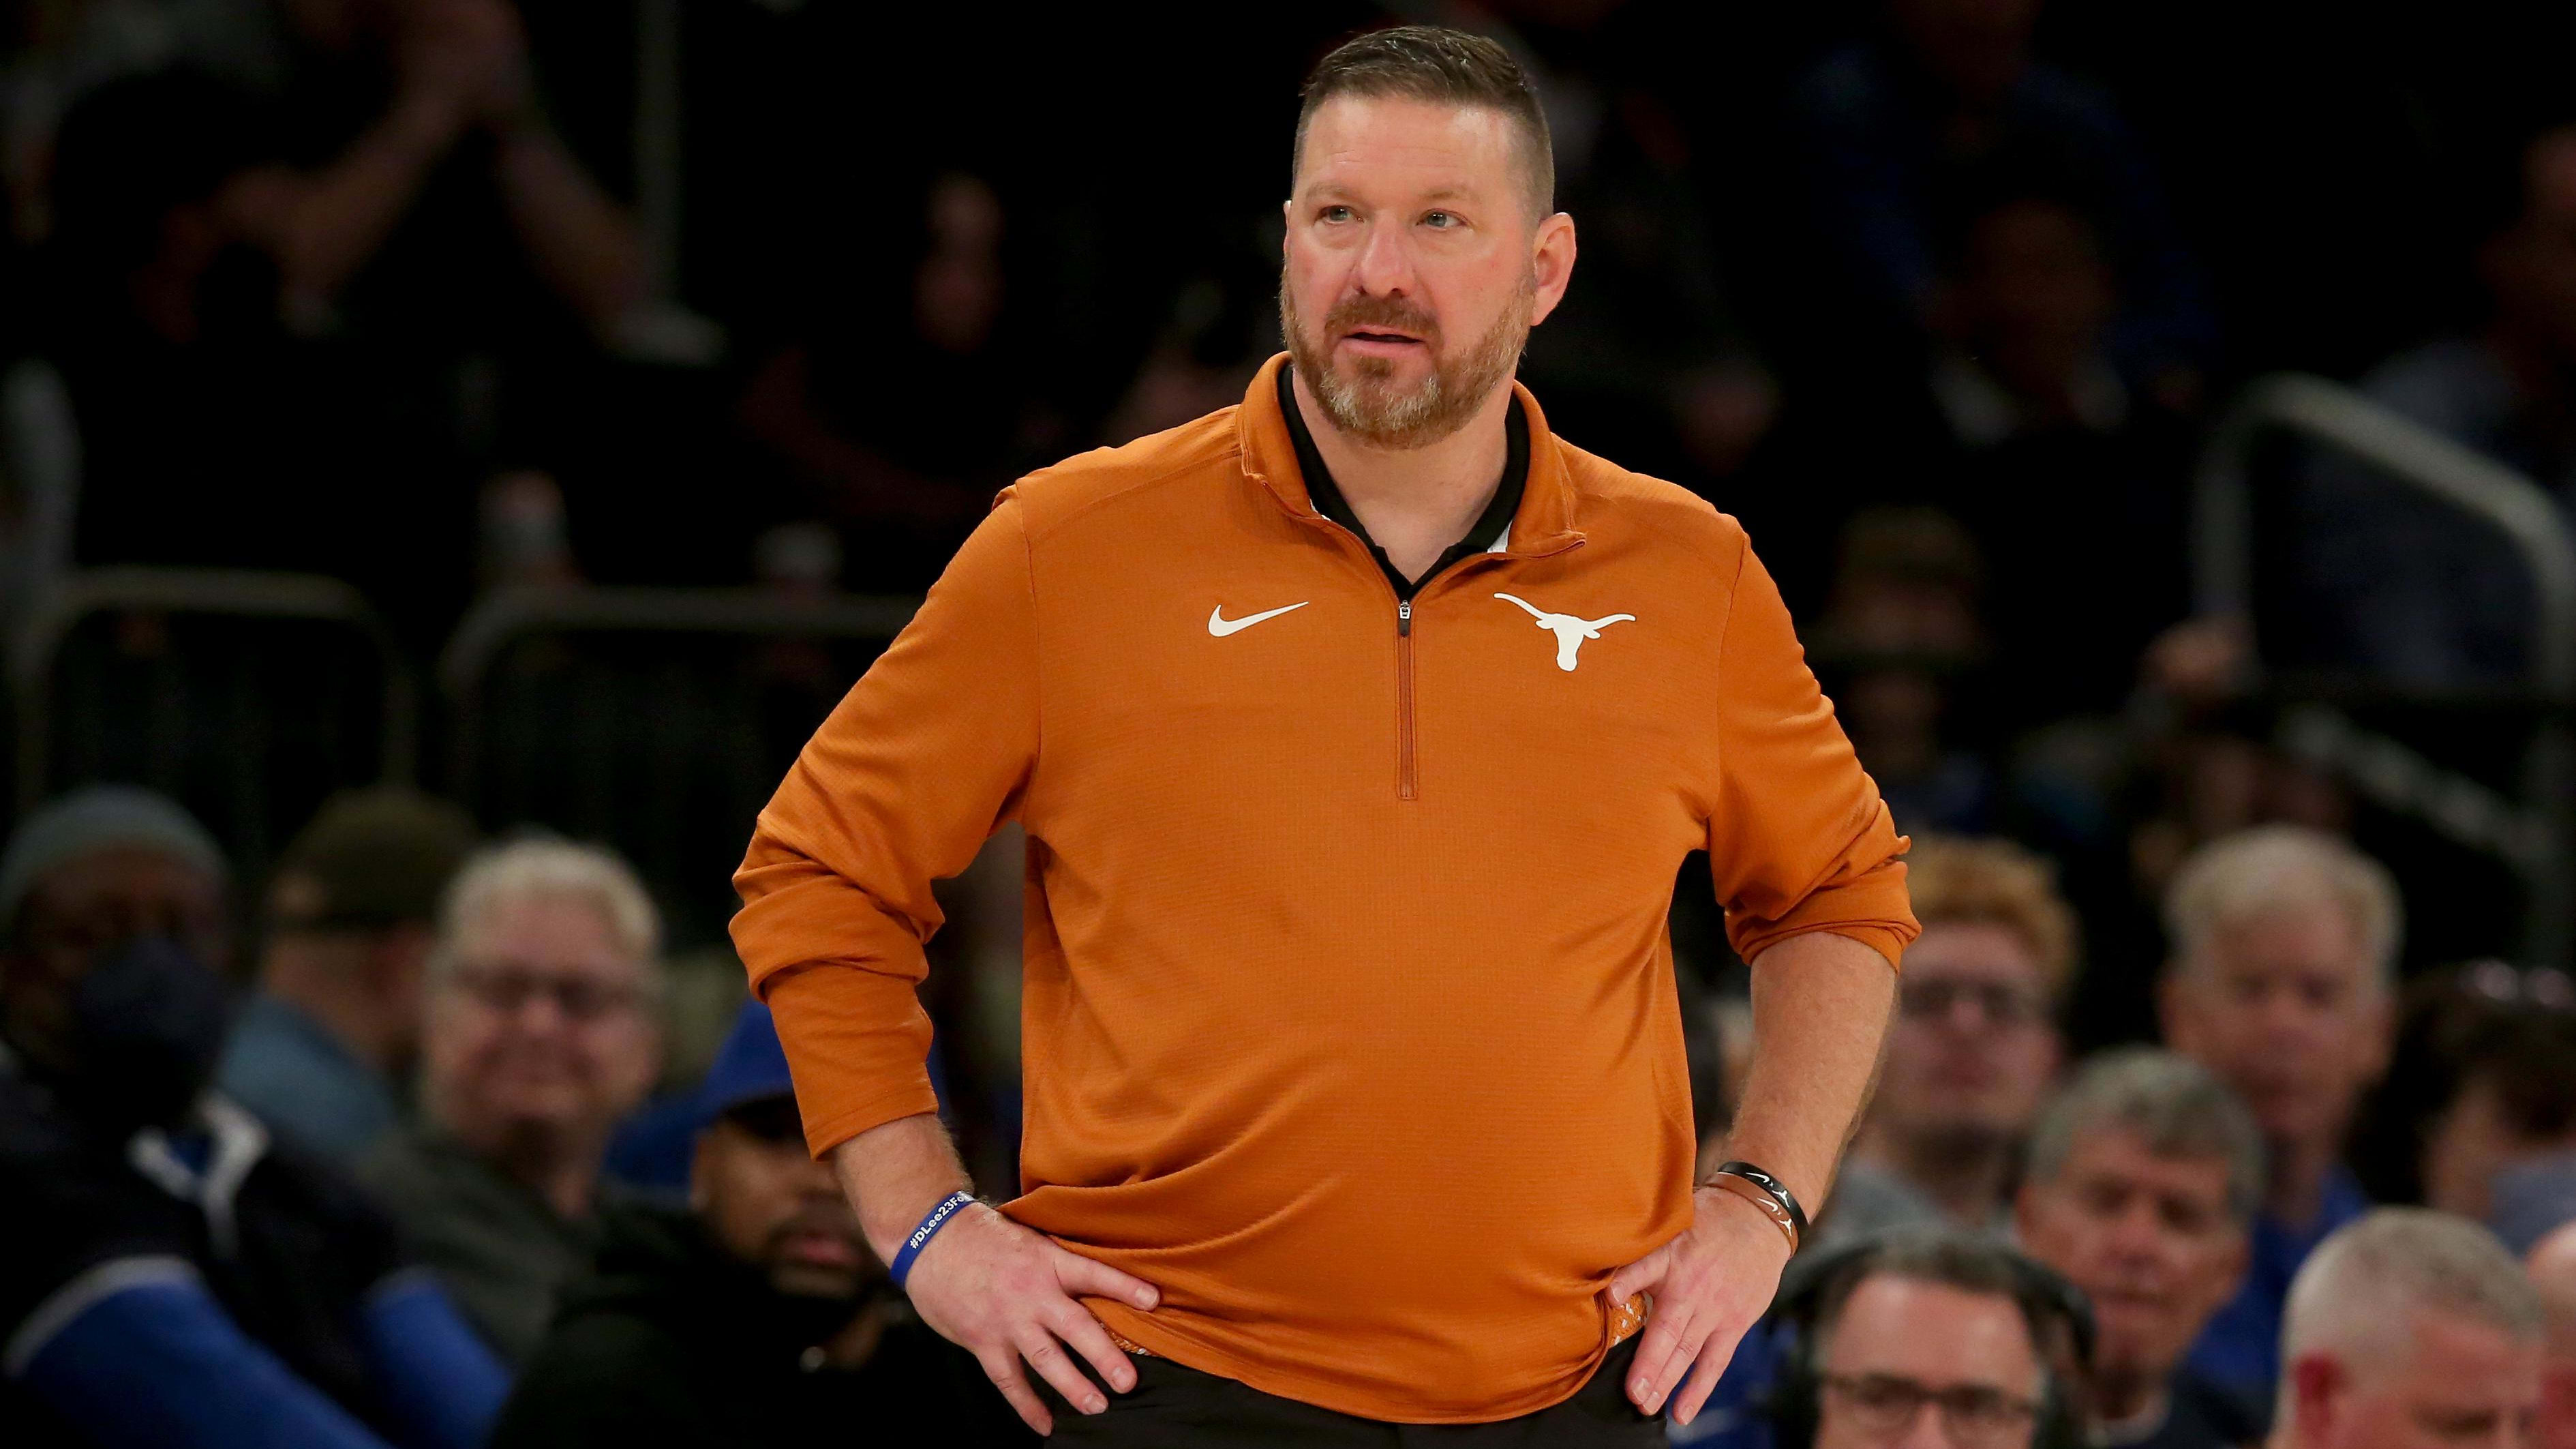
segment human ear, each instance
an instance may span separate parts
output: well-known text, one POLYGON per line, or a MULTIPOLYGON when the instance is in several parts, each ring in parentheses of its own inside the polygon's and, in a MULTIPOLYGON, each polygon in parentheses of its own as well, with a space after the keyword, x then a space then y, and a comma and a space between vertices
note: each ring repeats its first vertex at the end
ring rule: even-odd
POLYGON ((2292 1392, 2290 1398, 2291 1422, 2285 1426, 2294 1440, 2313 1441, 2331 1431, 2339 1394, 2348 1381, 2342 1364, 2329 1355, 2313 1351, 2294 1360, 2287 1369, 2292 1392))
POLYGON ((1574 268, 1577 250, 1574 221, 1567 213, 1557 212, 1543 219, 1536 229, 1532 244, 1532 269, 1534 292, 1530 325, 1535 326, 1544 321, 1562 299, 1574 268))

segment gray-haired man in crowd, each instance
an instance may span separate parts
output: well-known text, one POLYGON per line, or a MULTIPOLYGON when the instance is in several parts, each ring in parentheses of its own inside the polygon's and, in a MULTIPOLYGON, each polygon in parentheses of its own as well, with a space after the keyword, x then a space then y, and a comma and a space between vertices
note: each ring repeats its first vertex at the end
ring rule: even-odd
POLYGON ((2030 1144, 2027 1171, 2017 1199, 2016 1226, 2023 1249, 2082 1288, 2093 1305, 2098 1326, 2092 1386, 2099 1444, 2127 1449, 2220 1449, 2261 1439, 2266 1406, 2216 1388, 2179 1365, 2192 1342, 2241 1280, 2264 1179, 2260 1137, 2246 1108, 2206 1069, 2171 1052, 2133 1047, 2091 1059, 2041 1117, 2030 1144))
POLYGON ((2245 1284, 2207 1327, 2188 1359, 2196 1372, 2236 1392, 2268 1398, 2276 1378, 2283 1298, 2302 1261, 2327 1234, 2366 1211, 2368 1202, 2341 1159, 2358 1097, 2386 1068, 2392 1035, 2392 981, 2401 928, 2400 900, 2388 871, 2340 838, 2304 827, 2274 824, 2213 841, 2184 863, 2164 902, 2172 953, 2160 1000, 2167 1044, 2207 1066, 2244 1099, 2265 1139, 2267 1179, 2262 1212, 2253 1224, 2245 1284))
POLYGON ((2541 1398, 2544 1320, 2542 1302, 2519 1265, 2483 1225, 2427 1209, 2380 1209, 2339 1230, 2317 1249, 2297 1276, 2287 1306, 2273 1449, 2529 1449, 2541 1398))
POLYGON ((422 1048, 421 1128, 390 1136, 362 1161, 358 1171, 493 1348, 514 1365, 525 1361, 545 1332, 559 1288, 590 1259, 603 1158, 616 1122, 643 1100, 660 1061, 658 919, 648 896, 624 861, 602 848, 552 840, 523 840, 478 854, 450 885, 430 966, 429 1006, 422 1048))

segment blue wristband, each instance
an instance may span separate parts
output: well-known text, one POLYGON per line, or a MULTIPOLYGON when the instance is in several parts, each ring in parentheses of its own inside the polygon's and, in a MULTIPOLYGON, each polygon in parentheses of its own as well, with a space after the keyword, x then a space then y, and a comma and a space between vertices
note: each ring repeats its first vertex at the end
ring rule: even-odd
POLYGON ((976 1201, 972 1193, 963 1190, 953 1193, 933 1207, 905 1240, 889 1267, 889 1275, 898 1288, 903 1287, 915 1260, 923 1248, 960 1210, 976 1201))

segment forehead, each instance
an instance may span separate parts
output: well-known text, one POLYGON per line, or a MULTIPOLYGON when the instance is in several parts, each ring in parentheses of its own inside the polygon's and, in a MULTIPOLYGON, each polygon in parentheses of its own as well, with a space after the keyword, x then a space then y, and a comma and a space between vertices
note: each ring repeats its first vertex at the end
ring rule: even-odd
POLYGON ((2010 1298, 1892 1274, 1878 1274, 1854 1289, 1834 1322, 1825 1357, 1828 1371, 1845 1374, 1891 1374, 1939 1385, 1976 1382, 2024 1395, 2036 1393, 2040 1371, 2020 1307, 2010 1298))
POLYGON ((1515 122, 1498 108, 1402 97, 1347 94, 1324 100, 1308 117, 1302 136, 1295 187, 1300 196, 1321 189, 1363 194, 1420 195, 1447 192, 1467 198, 1508 195, 1521 176, 1515 122))
POLYGON ((2357 975, 2366 970, 2360 933, 2348 914, 2330 902, 2292 903, 2218 924, 2209 937, 2210 955, 2219 966, 2240 970, 2280 970, 2357 975))
POLYGON ((219 902, 222 884, 199 867, 165 851, 142 846, 121 846, 93 851, 56 865, 39 878, 29 898, 31 909, 81 912, 112 901, 164 904, 177 909, 201 909, 219 902))
POLYGON ((554 967, 572 966, 598 970, 628 970, 641 968, 621 945, 601 903, 570 893, 536 893, 501 897, 460 925, 459 950, 479 960, 554 967))
POLYGON ((2378 1377, 2388 1394, 2414 1403, 2464 1409, 2527 1408, 2539 1399, 2543 1349, 2538 1338, 2518 1338, 2500 1326, 2450 1312, 2418 1308, 2400 1339, 2405 1348, 2392 1372, 2378 1377))
POLYGON ((1910 980, 1961 978, 2035 980, 2043 973, 2036 953, 2021 933, 1999 922, 1958 920, 1925 922, 1920 938, 1906 951, 1906 977, 1910 980))
POLYGON ((2198 1199, 2215 1208, 2225 1204, 2230 1166, 2222 1156, 2170 1155, 2153 1151, 2143 1134, 2117 1122, 2100 1124, 2077 1133, 2069 1150, 2063 1176, 2114 1179, 2164 1194, 2198 1199))

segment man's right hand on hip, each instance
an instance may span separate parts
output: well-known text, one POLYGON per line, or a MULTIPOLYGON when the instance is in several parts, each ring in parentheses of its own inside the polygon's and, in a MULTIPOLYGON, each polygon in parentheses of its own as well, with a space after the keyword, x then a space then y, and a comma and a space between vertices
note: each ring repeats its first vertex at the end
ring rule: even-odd
POLYGON ((1023 1359, 1067 1402, 1087 1414, 1106 1410, 1106 1396, 1074 1359, 1077 1353, 1112 1390, 1124 1393, 1136 1383, 1136 1370, 1099 1321, 1077 1299, 1082 1296, 1113 1297, 1149 1311, 1158 1303, 1157 1289, 1122 1271, 1068 1251, 980 1202, 968 1208, 923 1247, 907 1275, 906 1288, 924 1323, 973 1353, 1012 1407, 1041 1436, 1052 1431, 1051 1415, 1022 1372, 1023 1359))

